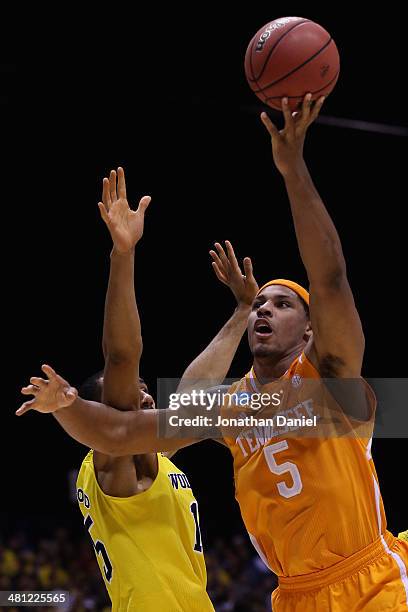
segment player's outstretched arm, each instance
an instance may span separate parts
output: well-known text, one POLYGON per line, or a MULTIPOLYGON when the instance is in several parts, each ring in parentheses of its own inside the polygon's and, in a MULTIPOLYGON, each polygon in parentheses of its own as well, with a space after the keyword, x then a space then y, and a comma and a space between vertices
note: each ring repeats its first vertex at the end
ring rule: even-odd
POLYGON ((284 179, 290 202, 300 254, 307 272, 310 285, 310 313, 313 332, 313 342, 310 348, 309 356, 323 376, 331 376, 352 378, 360 376, 364 349, 364 338, 361 324, 347 278, 345 261, 338 233, 314 185, 303 157, 303 148, 307 130, 319 113, 325 98, 320 98, 314 106, 309 93, 303 101, 301 112, 292 114, 289 109, 288 100, 282 99, 282 106, 285 122, 284 129, 279 131, 266 114, 262 113, 261 118, 271 137, 273 158, 276 166, 284 179))
POLYGON ((178 391, 187 392, 197 387, 214 387, 221 384, 226 377, 239 344, 246 329, 248 318, 253 300, 258 290, 258 286, 254 277, 251 259, 247 256, 243 261, 244 274, 242 273, 230 241, 225 241, 226 251, 219 243, 215 243, 216 250, 211 250, 210 254, 213 260, 212 265, 217 278, 233 292, 237 302, 237 306, 233 314, 201 354, 197 356, 185 371, 178 387, 178 391))
POLYGON ((118 408, 128 409, 138 406, 140 401, 139 382, 139 364, 142 351, 141 327, 134 290, 134 269, 135 247, 143 235, 145 211, 151 200, 150 196, 141 197, 137 211, 132 211, 127 199, 124 168, 119 167, 117 173, 113 169, 108 178, 104 178, 103 183, 102 200, 99 204, 101 215, 112 237, 113 245, 110 261, 110 272, 105 304, 103 336, 103 347, 105 362, 103 392, 103 402, 118 408))
POLYGON ((135 247, 143 235, 145 213, 151 199, 149 195, 142 197, 137 210, 133 211, 130 207, 127 198, 125 176, 123 168, 119 167, 117 173, 113 169, 108 178, 103 179, 102 201, 98 205, 103 219, 111 235, 113 243, 110 266, 110 274, 105 305, 105 310, 103 336, 103 348, 105 360, 109 358, 112 362, 138 362, 142 351, 141 329, 134 292, 134 257, 135 247))
MULTIPOLYGON (((109 279, 105 302, 103 330, 103 349, 105 361, 103 383, 102 402, 118 409, 129 410, 140 407, 139 363, 142 352, 142 342, 141 327, 134 289, 134 274, 135 248, 143 234, 145 213, 150 201, 150 196, 145 196, 141 199, 137 210, 133 211, 127 200, 125 173, 120 166, 117 171, 111 170, 108 178, 103 178, 102 201, 98 203, 101 215, 110 233, 113 243, 113 249, 111 253, 109 279)), ((117 496, 126 495, 129 491, 127 481, 122 475, 126 463, 115 457, 96 451, 93 456, 95 469, 98 473, 98 480, 105 493, 117 496)))
POLYGON ((79 442, 104 454, 114 456, 121 456, 163 451, 174 451, 198 441, 192 439, 158 438, 159 411, 155 410, 120 411, 101 403, 84 400, 78 397, 78 392, 49 366, 43 364, 42 369, 48 378, 32 377, 28 386, 22 389, 23 395, 34 395, 33 399, 26 402, 15 412, 19 417, 31 409, 44 413, 53 413, 60 424, 70 436, 79 442))

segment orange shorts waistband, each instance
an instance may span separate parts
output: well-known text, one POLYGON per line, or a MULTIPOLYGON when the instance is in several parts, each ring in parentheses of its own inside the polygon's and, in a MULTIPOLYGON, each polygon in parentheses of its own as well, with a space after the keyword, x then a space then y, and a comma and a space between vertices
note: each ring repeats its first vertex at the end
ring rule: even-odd
POLYGON ((344 580, 357 572, 365 566, 375 561, 386 553, 382 539, 383 538, 389 549, 393 546, 396 538, 387 530, 381 538, 381 536, 368 546, 340 562, 330 567, 320 571, 305 575, 290 577, 279 577, 279 585, 280 591, 305 591, 322 588, 336 582, 344 580))

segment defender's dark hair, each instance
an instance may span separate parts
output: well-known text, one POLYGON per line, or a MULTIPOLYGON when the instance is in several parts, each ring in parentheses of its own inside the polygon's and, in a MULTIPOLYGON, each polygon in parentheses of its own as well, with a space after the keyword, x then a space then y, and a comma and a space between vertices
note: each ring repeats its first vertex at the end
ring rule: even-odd
POLYGON ((82 399, 90 401, 101 402, 102 400, 102 391, 103 389, 102 384, 103 380, 104 370, 102 370, 91 376, 84 381, 79 388, 79 395, 82 399))

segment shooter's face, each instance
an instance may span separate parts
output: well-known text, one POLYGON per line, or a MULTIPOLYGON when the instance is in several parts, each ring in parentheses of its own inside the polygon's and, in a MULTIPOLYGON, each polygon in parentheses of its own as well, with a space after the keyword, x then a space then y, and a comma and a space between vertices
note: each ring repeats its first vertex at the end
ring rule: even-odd
POLYGON ((297 294, 289 288, 282 285, 272 285, 265 288, 254 300, 248 322, 248 338, 251 351, 254 357, 273 357, 278 358, 289 353, 303 341, 307 342, 310 331, 310 324, 301 300, 297 294))

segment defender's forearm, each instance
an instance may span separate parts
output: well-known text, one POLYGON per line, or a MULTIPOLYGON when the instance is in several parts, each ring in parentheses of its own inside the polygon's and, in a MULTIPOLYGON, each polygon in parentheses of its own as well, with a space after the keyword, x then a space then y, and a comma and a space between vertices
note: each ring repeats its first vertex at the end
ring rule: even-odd
POLYGON ((109 358, 113 361, 139 361, 142 350, 141 327, 136 302, 134 288, 134 250, 127 254, 120 254, 113 248, 110 259, 110 274, 105 303, 103 338, 103 347, 105 359, 109 358))
POLYGON ((202 353, 187 367, 179 384, 178 391, 182 390, 186 391, 191 388, 196 384, 201 382, 207 386, 211 387, 220 384, 226 377, 236 352, 246 328, 251 306, 238 306, 233 315, 222 328, 202 353))
POLYGON ((345 275, 346 267, 340 240, 336 229, 329 215, 321 198, 314 185, 306 164, 303 162, 295 167, 284 177, 286 187, 290 202, 300 254, 311 284, 316 283, 330 283, 345 275))

